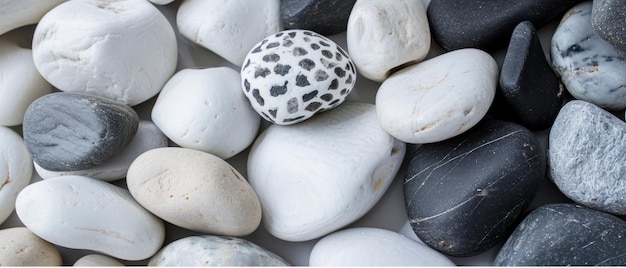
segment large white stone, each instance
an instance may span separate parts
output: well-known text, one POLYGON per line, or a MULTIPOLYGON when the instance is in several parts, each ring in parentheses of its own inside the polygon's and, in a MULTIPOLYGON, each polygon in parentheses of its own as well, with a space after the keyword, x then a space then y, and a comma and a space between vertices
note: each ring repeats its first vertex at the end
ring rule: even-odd
POLYGON ((257 134, 261 120, 259 116, 250 105, 241 88, 241 78, 237 71, 224 67, 197 69, 185 69, 178 72, 169 80, 158 97, 152 111, 152 120, 162 130, 164 134, 181 147, 194 149, 214 154, 224 159, 229 158, 242 151, 252 143, 257 134))
POLYGON ((431 37, 426 12, 421 0, 401 0, 391 1, 369 0, 358 0, 355 4, 350 14, 348 22, 346 35, 348 51, 360 74, 369 79, 380 82, 387 78, 392 70, 404 65, 420 61, 427 56, 431 43, 431 37))
POLYGON ((11 30, 27 25, 37 23, 46 12, 63 2, 68 0, 48 0, 44 1, 38 0, 0 0, 0 26, 0 35, 1 35, 11 30))
POLYGON ((453 51, 403 69, 392 75, 382 83, 377 93, 375 101, 378 118, 383 128, 393 136, 402 141, 413 144, 430 143, 444 140, 463 133, 481 120, 487 112, 494 98, 496 89, 499 70, 495 60, 487 53, 477 49, 470 48, 453 51))
POLYGON ((249 154, 248 163, 248 179, 259 197, 263 211, 263 225, 273 235, 286 241, 303 241, 317 238, 336 230, 351 223, 365 214, 374 206, 385 192, 399 169, 405 153, 405 144, 393 138, 381 128, 376 118, 374 104, 346 102, 334 109, 323 113, 311 119, 298 124, 289 126, 273 125, 266 129, 256 140, 249 154))
POLYGON ((16 206, 17 215, 26 227, 42 238, 52 243, 66 248, 94 250, 118 258, 128 260, 143 260, 155 254, 160 248, 164 240, 165 230, 163 222, 140 206, 132 197, 128 191, 103 181, 81 176, 63 176, 44 180, 31 184, 22 190, 17 197, 16 206))
POLYGON ((177 62, 177 45, 174 30, 162 13, 153 5, 147 1, 125 0, 73 0, 59 5, 48 12, 38 24, 34 32, 32 48, 35 65, 44 78, 58 89, 70 92, 84 92, 109 98, 132 106, 141 103, 157 94, 175 70, 177 62))
POLYGON ((24 143, 23 138, 9 128, 0 126, 0 225, 8 218, 15 208, 15 202, 19 192, 30 183, 32 175, 33 169, 32 159, 24 143))
POLYGON ((40 238, 25 227, 14 227, 0 230, 0 266, 58 266, 62 265, 62 261, 60 253, 54 245, 40 238))

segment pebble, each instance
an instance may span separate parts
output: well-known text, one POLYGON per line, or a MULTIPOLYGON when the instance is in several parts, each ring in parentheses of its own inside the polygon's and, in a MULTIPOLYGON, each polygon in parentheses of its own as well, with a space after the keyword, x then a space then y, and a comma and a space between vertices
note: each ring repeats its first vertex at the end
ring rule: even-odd
POLYGON ((74 266, 124 266, 124 265, 115 259, 111 257, 105 255, 97 254, 88 254, 78 259, 73 265, 74 266))
POLYGON ((499 76, 499 92, 507 106, 508 113, 513 113, 516 117, 515 121, 532 130, 541 130, 550 128, 560 109, 563 101, 563 86, 546 59, 533 24, 529 20, 519 24, 513 32, 510 41, 499 76))
POLYGON ((182 147, 194 149, 210 153, 225 159, 229 158, 244 150, 253 142, 259 129, 261 119, 250 105, 241 88, 241 78, 239 72, 226 67, 202 69, 185 69, 178 72, 168 81, 159 95, 152 110, 152 119, 165 135, 178 145, 182 147))
POLYGON ((588 1, 574 6, 564 15, 563 19, 553 35, 551 45, 551 55, 553 68, 560 75, 561 80, 573 97, 590 102, 607 109, 620 110, 626 108, 626 51, 615 48, 596 33, 592 26, 591 20, 592 2, 588 1))
POLYGON ((408 218, 414 232, 424 243, 447 255, 464 257, 477 255, 505 240, 536 193, 545 175, 546 163, 544 151, 531 131, 515 123, 488 119, 462 135, 446 141, 419 146, 408 165, 404 180, 404 194, 408 218))
MULTIPOLYGON (((22 137, 9 128, 0 126, 0 225, 11 215, 15 207, 15 201, 19 192, 30 183, 33 171, 32 160, 27 150, 22 137)), ((1 263, 2 258, 0 258, 1 263)))
POLYGON ((259 0, 251 1, 243 0, 231 1, 223 0, 219 1, 191 0, 183 0, 177 11, 176 23, 181 35, 187 39, 211 51, 237 66, 241 66, 247 53, 258 42, 267 36, 283 30, 280 21, 280 0, 259 0))
POLYGON ((148 258, 157 252, 163 243, 165 235, 164 223, 158 218, 148 212, 135 201, 128 191, 106 182, 82 176, 62 176, 32 183, 19 193, 16 203, 16 211, 19 218, 25 226, 38 236, 56 245, 71 249, 85 249, 103 253, 124 260, 142 260, 148 258))
POLYGON ((313 248, 309 260, 309 266, 413 266, 456 266, 453 262, 444 255, 423 244, 410 239, 398 233, 384 229, 365 227, 358 227, 346 229, 327 235, 316 243, 313 248))
POLYGON ((148 0, 152 3, 158 5, 166 5, 171 3, 175 1, 173 0, 148 0))
POLYGON ((54 245, 40 238, 25 227, 14 227, 0 230, 0 261, 0 266, 62 266, 62 261, 60 253, 54 245))
POLYGON ((280 0, 280 21, 286 29, 299 29, 310 30, 325 36, 337 34, 345 31, 349 16, 356 1, 357 0, 280 0))
POLYGON ((170 243, 150 259, 148 266, 289 266, 290 264, 279 256, 253 243, 240 238, 204 235, 202 236, 191 236, 179 239, 170 243))
POLYGON ((289 126, 271 125, 259 136, 253 145, 248 156, 248 179, 259 197, 263 211, 263 223, 266 230, 277 238, 288 241, 304 241, 318 238, 347 225, 360 218, 374 206, 386 191, 400 167, 406 150, 405 144, 395 139, 383 130, 376 119, 375 108, 373 104, 349 102, 300 124, 289 126))
POLYGON ((101 164, 85 170, 67 171, 52 171, 44 169, 36 163, 34 163, 35 169, 39 176, 44 179, 61 176, 72 175, 77 175, 84 176, 105 181, 115 181, 126 177, 129 168, 134 159, 143 153, 149 150, 162 147, 168 147, 168 142, 167 138, 152 122, 145 120, 139 121, 137 132, 126 148, 122 151, 101 164))
POLYGON ((165 16, 153 5, 147 1, 97 0, 66 1, 46 13, 36 26, 32 41, 33 59, 36 67, 44 78, 58 89, 68 92, 82 92, 97 95, 118 101, 131 106, 144 102, 158 93, 176 68, 178 52, 175 33, 165 16))
POLYGON ((0 126, 14 126, 22 124, 25 111, 30 104, 38 98, 52 91, 52 87, 39 73, 35 67, 33 62, 32 53, 30 49, 20 47, 16 44, 8 41, 0 39, 0 71, 3 75, 3 79, 0 80, 0 107, 2 107, 2 113, 0 113, 0 126))
POLYGON ((356 71, 354 65, 345 51, 331 40, 314 32, 306 30, 286 30, 266 38, 259 42, 246 56, 245 63, 241 70, 242 85, 244 92, 254 109, 265 119, 273 123, 284 125, 299 123, 318 113, 335 107, 342 103, 351 91, 356 81, 356 71))
POLYGON ((377 92, 375 101, 378 118, 383 128, 390 134, 403 142, 415 144, 430 143, 441 141, 463 133, 481 120, 487 112, 495 96, 498 76, 498 67, 495 61, 489 54, 477 49, 462 49, 449 52, 410 67, 405 68, 395 73, 383 82, 377 92))
POLYGON ((228 163, 214 155, 187 148, 170 147, 150 150, 133 161, 126 179, 129 191, 136 200, 145 208, 159 217, 177 226, 199 232, 233 236, 243 236, 252 233, 259 225, 261 221, 261 209, 258 197, 243 176, 228 163))
POLYGON ((544 205, 533 210, 518 226, 498 253, 494 263, 498 266, 622 266, 626 264, 626 223, 613 215, 572 204, 565 204, 558 203, 544 205))
POLYGON ((0 17, 3 17, 0 21, 0 35, 23 26, 36 23, 51 9, 68 0, 51 0, 47 1, 33 0, 22 0, 18 1, 3 1, 0 10, 0 17))
POLYGON ((125 149, 135 135, 139 120, 137 113, 129 106, 101 97, 79 93, 60 92, 45 95, 34 101, 28 108, 25 114, 23 126, 23 135, 25 143, 34 161, 42 168, 53 171, 70 171, 87 169, 103 163, 125 149))
POLYGON ((536 0, 528 1, 506 0, 495 1, 487 0, 432 0, 428 6, 427 13, 432 34, 434 40, 447 50, 453 50, 470 47, 488 50, 493 50, 505 47, 510 36, 517 24, 524 21, 531 21, 537 28, 546 24, 580 0, 536 0))
POLYGON ((421 61, 427 56, 431 43, 430 31, 425 9, 421 0, 382 1, 372 0, 362 0, 355 4, 348 21, 346 37, 348 50, 360 74, 371 80, 382 82, 394 71, 408 65, 421 61))
POLYGON ((622 165, 626 160, 626 124, 620 119, 595 105, 583 101, 575 100, 567 103, 560 111, 550 131, 548 155, 550 175, 557 187, 568 197, 576 202, 599 210, 622 215, 626 215, 626 198, 623 194, 626 190, 626 166, 622 165))
POLYGON ((624 1, 610 0, 595 0, 593 2, 591 20, 593 28, 601 37, 614 46, 619 49, 626 50, 626 20, 624 20, 624 14, 626 14, 626 4, 624 1))

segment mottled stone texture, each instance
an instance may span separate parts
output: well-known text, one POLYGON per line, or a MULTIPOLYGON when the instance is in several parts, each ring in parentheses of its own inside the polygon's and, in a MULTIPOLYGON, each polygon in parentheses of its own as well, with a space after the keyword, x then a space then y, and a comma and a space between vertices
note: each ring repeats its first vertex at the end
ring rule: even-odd
POLYGON ((340 33, 346 30, 348 19, 356 0, 280 0, 280 19, 285 29, 299 29, 310 30, 326 36, 340 33))
POLYGON ((594 30, 604 39, 619 49, 626 50, 626 1, 620 0, 594 0, 593 5, 591 19, 594 30))

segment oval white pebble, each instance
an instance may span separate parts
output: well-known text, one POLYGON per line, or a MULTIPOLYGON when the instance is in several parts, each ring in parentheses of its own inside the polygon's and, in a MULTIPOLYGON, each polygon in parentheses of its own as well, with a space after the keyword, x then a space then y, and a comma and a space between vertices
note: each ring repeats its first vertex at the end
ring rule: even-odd
POLYGON ((311 252, 309 260, 309 266, 456 266, 448 257, 425 245, 392 231, 376 228, 362 227, 346 229, 327 235, 316 243, 311 252))
POLYGON ((221 235, 238 236, 248 235, 258 228, 261 220, 261 207, 257 196, 251 187, 242 175, 225 161, 214 155, 191 149, 175 147, 152 149, 141 155, 132 163, 127 176, 128 189, 136 200, 147 209, 161 218, 173 224, 191 230, 221 235))
POLYGON ((405 144, 393 138, 381 128, 376 118, 375 108, 373 104, 347 102, 332 110, 323 113, 311 119, 292 126, 271 125, 257 139, 249 154, 248 163, 248 177, 250 182, 260 199, 263 211, 263 225, 273 235, 286 241, 303 241, 318 238, 351 223, 365 214, 374 206, 385 192, 399 169, 405 153, 405 144))
POLYGON ((24 143, 22 137, 9 128, 0 126, 0 225, 8 218, 15 208, 15 202, 19 192, 30 183, 33 171, 33 163, 30 155, 24 143))
POLYGON ((54 245, 40 238, 25 227, 15 227, 0 230, 0 266, 58 266, 62 265, 62 261, 60 253, 54 245))
POLYGON ((159 95, 152 111, 152 119, 163 132, 168 137, 179 146, 198 150, 210 153, 225 159, 229 158, 242 151, 252 143, 257 134, 261 120, 259 116, 250 105, 241 88, 241 78, 239 72, 225 67, 197 69, 185 69, 178 72, 168 81, 159 95))
POLYGON ((88 254, 78 259, 73 265, 74 266, 124 266, 124 265, 115 259, 111 257, 105 255, 95 254, 88 254))
POLYGON ((150 257, 159 250, 164 240, 165 231, 163 222, 147 211, 134 200, 128 191, 103 181, 81 176, 62 176, 44 180, 31 184, 21 191, 17 198, 16 205, 16 213, 24 225, 40 237, 57 245, 73 249, 86 249, 101 252, 114 257, 126 260, 141 260, 150 257))
POLYGON ((487 53, 477 49, 470 48, 456 50, 403 69, 392 75, 382 83, 377 93, 375 102, 378 118, 383 128, 393 136, 407 143, 417 144, 441 141, 463 133, 481 120, 487 112, 495 96, 499 69, 494 59, 487 53))
POLYGON ((44 1, 38 0, 21 0, 17 1, 9 0, 4 0, 0 2, 0 26, 0 35, 1 35, 11 30, 27 25, 37 23, 44 15, 48 11, 63 2, 68 0, 48 0, 44 1))

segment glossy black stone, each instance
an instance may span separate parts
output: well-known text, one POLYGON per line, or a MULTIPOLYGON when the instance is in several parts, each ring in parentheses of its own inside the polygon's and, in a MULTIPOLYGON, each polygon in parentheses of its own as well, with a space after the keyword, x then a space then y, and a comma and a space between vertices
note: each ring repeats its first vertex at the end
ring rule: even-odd
POLYGON ((421 145, 416 151, 408 165, 404 180, 404 194, 408 218, 414 232, 425 244, 447 255, 463 257, 477 255, 505 240, 518 218, 533 198, 545 174, 546 163, 545 154, 533 133, 518 124, 496 120, 485 120, 461 135, 441 142, 421 145))
POLYGON ((28 108, 25 115, 23 125, 23 137, 28 150, 36 163, 45 169, 55 171, 69 171, 86 169, 102 163, 123 150, 133 138, 137 130, 139 118, 136 112, 129 106, 101 97, 77 93, 60 92, 45 95, 32 103, 28 108))
POLYGON ((573 204, 566 204, 547 204, 535 209, 521 222, 500 250, 494 262, 495 265, 505 266, 626 266, 626 222, 613 215, 573 204))
POLYGON ((591 18, 592 25, 594 29, 601 37, 614 46, 619 49, 626 50, 626 1, 620 0, 594 0, 593 2, 591 18))
POLYGON ((313 31, 325 36, 341 33, 346 30, 349 16, 356 0, 281 0, 280 9, 280 19, 285 29, 303 29, 313 31))

